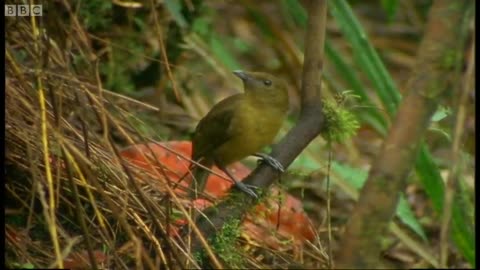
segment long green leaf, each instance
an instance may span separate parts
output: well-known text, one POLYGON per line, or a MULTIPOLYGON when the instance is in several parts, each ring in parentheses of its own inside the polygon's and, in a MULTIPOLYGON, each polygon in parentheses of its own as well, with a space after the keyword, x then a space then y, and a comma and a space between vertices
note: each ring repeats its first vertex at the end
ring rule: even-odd
POLYGON ((397 0, 382 0, 381 3, 382 6, 386 13, 387 13, 388 21, 391 22, 395 16, 399 5, 399 1, 397 0))
POLYGON ((403 193, 401 193, 400 196, 396 211, 401 221, 409 227, 421 237, 424 241, 428 241, 428 240, 424 231, 421 225, 418 221, 413 212, 410 208, 410 206, 408 202, 403 193))
MULTIPOLYGON (((369 97, 365 89, 357 75, 355 70, 350 67, 328 40, 326 41, 325 48, 325 52, 328 59, 334 66, 339 76, 343 78, 348 85, 348 90, 353 90, 354 94, 360 97, 360 104, 364 106, 360 112, 359 115, 362 121, 367 123, 373 127, 378 132, 383 135, 385 135, 387 130, 387 123, 384 118, 375 107, 369 97)), ((307 14, 304 8, 301 6, 297 0, 283 0, 282 5, 287 14, 291 16, 293 21, 302 27, 306 27, 307 18, 307 14)))
MULTIPOLYGON (((416 171, 428 196, 432 201, 434 208, 439 214, 443 211, 444 187, 441 176, 426 145, 424 143, 421 147, 419 155, 416 162, 416 171)), ((475 266, 475 253, 474 232, 472 227, 469 223, 465 222, 466 218, 462 208, 458 203, 458 201, 454 201, 452 212, 452 236, 457 246, 462 253, 472 266, 475 266)))
POLYGON ((363 70, 367 75, 374 87, 378 95, 390 116, 394 116, 396 111, 397 106, 401 100, 401 96, 383 63, 373 47, 369 41, 367 36, 361 25, 357 20, 347 2, 343 0, 338 1, 329 1, 329 9, 332 15, 336 20, 342 31, 344 36, 351 44, 354 51, 354 57, 363 70))
POLYGON ((240 67, 239 63, 237 61, 234 56, 224 44, 220 38, 220 37, 214 34, 212 34, 210 38, 210 48, 213 53, 214 53, 215 57, 219 59, 228 69, 232 70, 239 69, 240 67))
MULTIPOLYGON (((332 162, 332 169, 336 174, 340 176, 358 190, 362 188, 368 177, 368 171, 357 168, 352 167, 348 165, 336 162, 332 162)), ((427 241, 426 235, 421 225, 418 221, 410 208, 410 206, 406 200, 403 192, 400 197, 398 205, 396 209, 396 213, 400 221, 405 224, 424 240, 427 241)))
POLYGON ((186 28, 188 25, 187 21, 181 12, 182 8, 182 2, 179 0, 166 0, 164 3, 167 9, 170 13, 174 19, 177 24, 178 25, 182 28, 186 28))

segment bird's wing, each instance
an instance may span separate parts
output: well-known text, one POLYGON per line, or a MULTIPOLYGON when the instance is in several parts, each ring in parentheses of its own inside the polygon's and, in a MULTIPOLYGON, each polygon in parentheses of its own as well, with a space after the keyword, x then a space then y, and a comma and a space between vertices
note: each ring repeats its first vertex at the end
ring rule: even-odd
POLYGON ((230 127, 232 122, 234 119, 234 113, 236 109, 241 102, 242 98, 242 94, 238 94, 229 97, 223 100, 213 107, 210 111, 199 123, 196 128, 193 138, 193 159, 197 160, 202 157, 209 157, 213 151, 229 140, 232 136, 230 127))

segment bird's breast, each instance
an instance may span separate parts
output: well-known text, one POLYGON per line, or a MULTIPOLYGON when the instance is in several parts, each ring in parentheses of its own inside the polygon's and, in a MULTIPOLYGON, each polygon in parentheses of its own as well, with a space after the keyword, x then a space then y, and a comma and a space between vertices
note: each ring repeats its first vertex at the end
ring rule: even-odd
POLYGON ((230 133, 235 135, 226 143, 217 149, 216 153, 217 160, 225 165, 227 165, 235 161, 240 160, 259 151, 264 147, 272 143, 278 132, 282 124, 286 113, 275 108, 249 106, 245 105, 238 109, 242 110, 242 113, 237 113, 229 128, 234 129, 230 133))

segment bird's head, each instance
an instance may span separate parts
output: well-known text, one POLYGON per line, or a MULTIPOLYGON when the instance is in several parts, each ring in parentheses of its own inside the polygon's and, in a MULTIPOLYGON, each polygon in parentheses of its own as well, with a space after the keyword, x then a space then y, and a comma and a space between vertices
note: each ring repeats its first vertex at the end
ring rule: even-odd
POLYGON ((288 93, 286 84, 283 80, 272 75, 267 73, 261 72, 253 72, 238 70, 232 72, 242 80, 244 84, 245 94, 258 100, 258 101, 273 102, 277 103, 280 106, 288 107, 288 93))

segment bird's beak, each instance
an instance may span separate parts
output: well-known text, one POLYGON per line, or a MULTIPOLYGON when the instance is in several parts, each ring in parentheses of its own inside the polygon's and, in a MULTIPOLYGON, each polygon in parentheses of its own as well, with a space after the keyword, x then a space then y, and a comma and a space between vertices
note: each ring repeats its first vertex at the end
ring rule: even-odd
POLYGON ((247 73, 241 70, 236 70, 232 72, 234 73, 232 74, 234 74, 244 81, 248 80, 250 77, 247 73))

